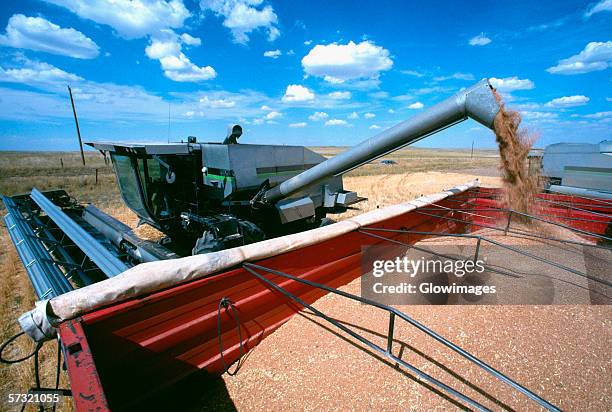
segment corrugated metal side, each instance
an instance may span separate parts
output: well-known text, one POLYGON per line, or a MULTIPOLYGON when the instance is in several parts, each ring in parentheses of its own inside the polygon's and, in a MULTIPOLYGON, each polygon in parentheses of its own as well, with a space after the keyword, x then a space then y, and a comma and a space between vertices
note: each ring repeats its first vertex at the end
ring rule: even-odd
MULTIPOLYGON (((150 397, 189 375, 199 371, 215 374, 224 372, 218 345, 217 323, 219 302, 224 296, 234 303, 239 315, 244 350, 249 350, 301 309, 241 268, 218 274, 87 314, 79 321, 89 344, 103 390, 112 410, 146 405, 150 397)), ((334 287, 339 287, 360 276, 362 247, 380 242, 380 240, 357 232, 351 232, 332 240, 260 261, 261 265, 289 273, 301 275, 305 278, 334 287)), ((405 228, 427 231, 464 232, 466 225, 411 212, 377 225, 382 228, 405 228)), ((240 343, 235 320, 228 311, 221 310, 221 333, 224 357, 229 364, 240 356, 240 343)), ((293 281, 267 274, 266 276, 310 304, 322 296, 324 292, 293 281)), ((397 235, 397 239, 407 242, 416 242, 415 236, 397 235)), ((90 375, 76 373, 71 379, 91 379, 90 375)), ((459 207, 446 199, 438 203, 446 207, 459 207)))
MULTIPOLYGON (((239 267, 231 270, 93 312, 68 324, 81 327, 76 333, 81 342, 86 342, 91 350, 82 352, 79 361, 89 367, 69 366, 75 398, 85 389, 84 396, 91 396, 92 389, 98 385, 97 395, 104 395, 113 410, 129 410, 151 406, 155 395, 167 390, 185 377, 202 372, 215 375, 223 372, 218 342, 217 324, 219 301, 227 297, 234 303, 239 317, 244 350, 248 351, 302 309, 239 267)), ((356 232, 350 232, 337 238, 257 262, 261 265, 334 287, 339 287, 360 276, 362 247, 378 243, 379 239, 356 232)), ((479 228, 475 225, 438 218, 434 215, 470 220, 474 223, 492 225, 491 220, 479 216, 491 216, 501 220, 507 218, 507 213, 499 209, 499 190, 476 188, 438 202, 441 210, 433 212, 429 205, 427 215, 413 211, 376 225, 381 228, 462 233, 479 228), (472 214, 466 215, 444 208, 469 210, 472 214)), ((603 234, 610 223, 610 218, 593 219, 591 214, 540 202, 541 213, 572 226, 603 234), (589 221, 575 220, 587 216, 589 221)), ((232 313, 221 309, 221 334, 224 356, 229 365, 240 356, 240 340, 232 313)), ((310 304, 325 294, 320 290, 284 278, 261 273, 310 304)), ((588 210, 610 213, 609 205, 562 195, 543 195, 541 199, 562 203, 576 204, 588 210)), ((420 239, 414 235, 398 234, 395 239, 412 244, 420 239)), ((60 329, 60 334, 75 333, 64 324, 60 329)), ((78 409, 87 404, 76 402, 78 409)))

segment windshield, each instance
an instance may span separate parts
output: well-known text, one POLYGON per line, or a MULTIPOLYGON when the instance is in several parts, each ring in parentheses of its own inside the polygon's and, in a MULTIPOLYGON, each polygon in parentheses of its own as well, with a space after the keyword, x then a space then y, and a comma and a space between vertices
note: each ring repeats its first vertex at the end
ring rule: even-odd
POLYGON ((168 195, 169 188, 166 179, 169 170, 155 158, 139 158, 137 161, 145 198, 150 209, 155 217, 160 218, 169 217, 171 213, 168 195))
POLYGON ((127 206, 140 216, 143 217, 149 217, 149 216, 140 193, 140 187, 134 167, 133 159, 129 156, 125 155, 112 154, 112 159, 114 164, 117 177, 120 188, 121 194, 127 206))

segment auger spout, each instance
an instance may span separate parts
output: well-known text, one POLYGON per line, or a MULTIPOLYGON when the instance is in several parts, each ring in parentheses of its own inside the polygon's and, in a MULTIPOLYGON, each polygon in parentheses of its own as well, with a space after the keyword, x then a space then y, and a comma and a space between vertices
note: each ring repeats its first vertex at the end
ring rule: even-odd
POLYGON ((463 90, 417 115, 364 141, 356 146, 309 169, 295 176, 268 190, 263 194, 262 199, 265 203, 271 203, 287 197, 330 176, 340 175, 384 155, 420 140, 464 120, 469 117, 493 130, 493 124, 500 107, 493 93, 493 88, 486 78, 474 85, 463 90))

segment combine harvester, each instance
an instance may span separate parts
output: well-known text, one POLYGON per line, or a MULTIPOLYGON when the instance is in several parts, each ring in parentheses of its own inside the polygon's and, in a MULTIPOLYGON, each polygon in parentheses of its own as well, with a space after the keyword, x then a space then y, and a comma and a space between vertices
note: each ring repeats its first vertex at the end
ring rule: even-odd
MULTIPOLYGON (((308 308, 380 355, 470 408, 487 411, 486 406, 411 365, 393 351, 395 321, 403 320, 550 411, 557 407, 399 310, 336 289, 361 276, 362 247, 390 242, 411 244, 432 234, 465 234, 491 223, 482 216, 500 218, 517 212, 503 208, 498 190, 483 190, 473 182, 444 192, 367 213, 330 225, 325 215, 344 211, 362 199, 356 193, 343 190, 341 174, 469 118, 491 128, 500 108, 486 79, 412 118, 328 160, 303 147, 196 143, 149 145, 94 143, 90 145, 111 155, 124 202, 145 222, 167 234, 161 243, 139 239, 130 228, 91 205, 81 205, 62 191, 5 197, 7 229, 30 278, 39 301, 36 308, 18 319, 25 333, 39 343, 56 338, 68 370, 75 407, 79 411, 129 410, 146 407, 194 373, 220 374, 300 310, 308 308), (383 348, 311 306, 319 298, 330 292, 389 312, 388 346, 383 348)), ((542 195, 539 217, 576 231, 591 241, 610 241, 611 203, 560 195, 542 195)))

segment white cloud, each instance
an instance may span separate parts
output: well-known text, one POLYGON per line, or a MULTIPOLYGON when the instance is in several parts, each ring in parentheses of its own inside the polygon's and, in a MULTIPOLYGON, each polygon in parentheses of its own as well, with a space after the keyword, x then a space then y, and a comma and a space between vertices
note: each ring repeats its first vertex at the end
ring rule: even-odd
POLYGON ((46 1, 66 8, 83 18, 102 24, 108 25, 115 29, 120 36, 129 39, 141 38, 156 33, 162 29, 182 27, 185 19, 190 18, 190 13, 181 0, 51 0, 46 1))
POLYGON ((265 51, 263 54, 264 57, 268 57, 274 59, 276 59, 281 56, 282 52, 280 50, 276 49, 277 50, 273 50, 265 51))
POLYGON ((24 64, 18 68, 6 68, 0 67, 0 82, 7 82, 24 84, 42 88, 46 90, 56 90, 62 84, 76 82, 83 80, 82 78, 74 74, 70 73, 44 62, 33 61, 26 59, 22 59, 20 63, 24 64))
POLYGON ((469 40, 469 44, 473 46, 484 46, 491 43, 493 41, 483 33, 481 33, 478 35, 473 37, 469 40))
POLYGON ((436 86, 432 86, 434 87, 425 87, 413 90, 414 93, 418 95, 426 95, 436 93, 447 93, 455 89, 448 87, 436 86))
POLYGON ((584 16, 585 18, 589 18, 594 14, 605 11, 612 11, 612 0, 602 0, 594 4, 585 12, 584 16))
POLYGON ((373 113, 372 113, 369 112, 364 114, 364 118, 369 119, 376 117, 377 116, 373 113))
POLYGON ((388 50, 369 41, 364 41, 358 44, 351 41, 345 45, 334 43, 327 45, 316 45, 302 60, 302 65, 306 74, 322 78, 331 83, 343 83, 347 81, 363 79, 378 79, 382 71, 388 70, 392 67, 393 63, 388 50))
POLYGON ((191 46, 200 46, 201 44, 201 39, 190 35, 188 33, 185 33, 181 34, 181 39, 184 44, 191 46))
POLYGON ((572 75, 604 70, 612 65, 612 40, 605 42, 589 42, 584 49, 579 53, 566 59, 560 60, 557 65, 546 69, 550 73, 555 74, 572 75))
POLYGON ((389 97, 389 93, 385 91, 379 91, 371 93, 370 92, 369 96, 374 99, 386 99, 389 97))
POLYGON ((474 76, 470 73, 462 73, 458 72, 451 75, 434 77, 435 82, 436 81, 443 81, 452 79, 469 81, 474 80, 474 76))
POLYGON ((603 112, 599 112, 591 114, 585 115, 584 117, 586 118, 599 119, 612 117, 612 111, 605 111, 603 112))
POLYGON ((534 83, 528 79, 520 79, 516 76, 512 76, 514 77, 500 78, 502 79, 493 77, 489 79, 492 86, 499 90, 503 92, 509 92, 517 90, 529 90, 535 87, 534 83))
POLYGON ((345 126, 349 124, 344 120, 338 119, 337 119, 331 119, 325 122, 325 126, 345 126))
POLYGON ((403 95, 394 96, 392 99, 396 101, 406 101, 414 99, 414 96, 410 94, 401 94, 403 95))
POLYGON ((335 91, 337 92, 332 92, 328 94, 328 97, 335 100, 346 100, 351 98, 352 97, 352 93, 348 91, 335 91))
POLYGON ((159 60, 165 76, 172 80, 179 82, 198 82, 208 80, 216 77, 216 71, 210 66, 200 67, 191 62, 189 58, 182 52, 182 46, 183 38, 178 36, 171 30, 163 30, 151 38, 149 45, 146 47, 145 52, 150 59, 159 60))
POLYGON ((259 108, 263 111, 270 111, 272 110, 271 107, 270 107, 267 105, 263 105, 259 108))
POLYGON ((357 112, 353 112, 351 113, 346 117, 353 120, 359 118, 359 114, 357 112))
POLYGON ((369 129, 374 130, 380 129, 381 127, 375 124, 373 126, 372 124, 369 128, 369 129))
MULTIPOLYGON (((144 122, 149 125, 154 124, 166 124, 168 116, 168 101, 156 93, 152 93, 141 87, 91 81, 44 62, 32 61, 20 56, 12 61, 3 60, 0 64, 0 82, 24 84, 37 91, 0 88, 0 118, 33 122, 43 122, 52 119, 73 119, 70 104, 66 105, 66 83, 71 85, 80 120, 89 121, 110 121, 114 124, 144 122)), ((242 118, 253 118, 261 115, 260 107, 276 100, 261 93, 250 90, 241 90, 238 94, 221 90, 203 92, 187 92, 173 93, 171 104, 173 122, 188 121, 192 118, 202 118, 227 122, 242 118)))
POLYGON ((422 109, 424 107, 423 103, 419 102, 415 102, 406 107, 408 107, 408 109, 417 110, 422 109))
POLYGON ((411 76, 417 77, 419 78, 424 76, 424 74, 415 70, 400 70, 400 73, 411 76))
POLYGON ((308 45, 312 44, 313 41, 311 40, 306 40, 308 41, 304 41, 304 45, 308 46, 308 45))
POLYGON ((282 102, 301 102, 313 100, 315 96, 313 92, 309 89, 301 85, 289 85, 286 90, 285 94, 282 98, 282 102))
POLYGON ((394 114, 395 112, 395 110, 393 109, 388 109, 388 113, 390 114, 394 114))
POLYGON ((210 10, 216 14, 224 18, 223 25, 231 30, 235 43, 246 44, 249 40, 249 33, 260 28, 266 30, 268 34, 268 40, 272 41, 280 36, 280 32, 276 26, 278 22, 278 18, 271 6, 267 5, 260 9, 264 0, 201 0, 200 3, 201 10, 210 10))
POLYGON ((556 120, 558 117, 557 113, 548 112, 530 111, 521 111, 520 113, 525 120, 530 121, 538 121, 542 122, 556 120))
POLYGON ((83 59, 89 59, 97 57, 99 53, 99 48, 96 43, 82 33, 72 28, 63 28, 43 18, 37 17, 28 17, 21 14, 15 14, 9 20, 6 29, 6 33, 0 36, 0 45, 23 49, 27 49, 83 59))
POLYGON ((271 112, 266 115, 265 114, 265 119, 268 120, 273 120, 282 117, 282 115, 280 112, 276 111, 271 111, 271 112))
POLYGON ((300 122, 298 123, 293 123, 289 124, 289 127, 292 128, 302 128, 306 127, 307 123, 305 122, 300 122))
POLYGON ((215 99, 208 96, 203 96, 205 97, 200 98, 199 102, 202 107, 211 108, 231 108, 236 106, 236 102, 232 100, 223 98, 215 99))
POLYGON ((570 107, 581 106, 586 104, 590 101, 589 97, 582 95, 574 95, 572 96, 565 96, 558 98, 556 98, 546 103, 546 106, 551 107, 570 107))
POLYGON ((323 112, 316 112, 314 113, 307 118, 312 121, 319 121, 327 119, 329 116, 327 113, 323 112))

